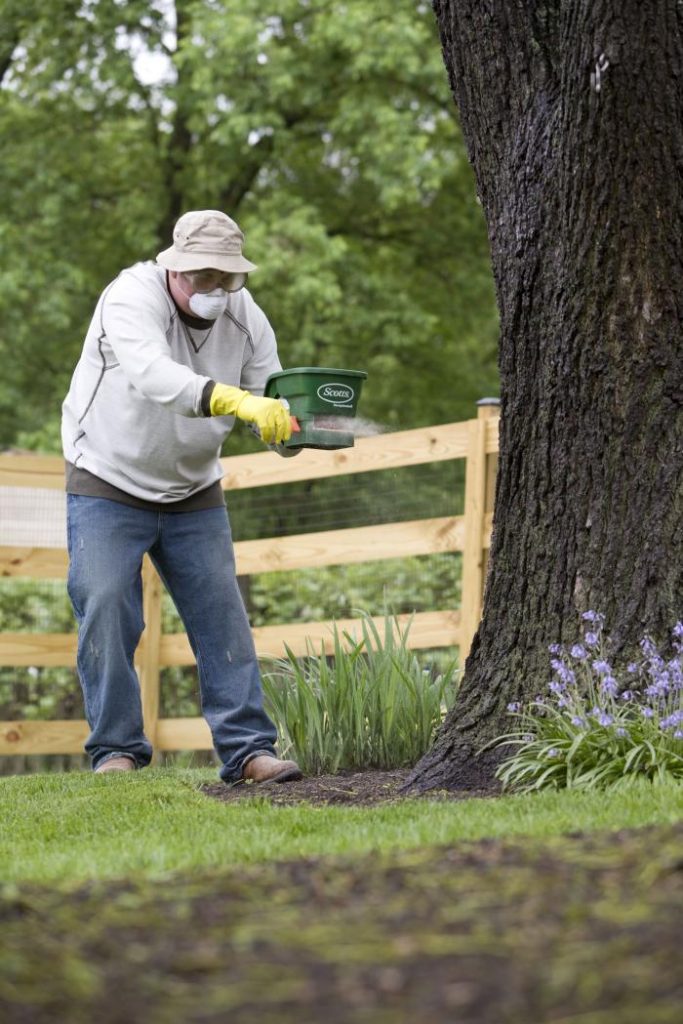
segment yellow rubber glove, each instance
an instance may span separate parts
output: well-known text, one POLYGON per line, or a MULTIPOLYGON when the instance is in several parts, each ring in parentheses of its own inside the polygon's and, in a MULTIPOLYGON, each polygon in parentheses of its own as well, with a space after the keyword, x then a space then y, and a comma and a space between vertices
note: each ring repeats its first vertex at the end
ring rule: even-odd
POLYGON ((292 430, 289 411, 276 399, 256 397, 249 392, 236 387, 217 383, 213 390, 210 401, 210 410, 212 415, 233 415, 246 422, 255 423, 264 442, 268 444, 279 444, 291 437, 292 430))

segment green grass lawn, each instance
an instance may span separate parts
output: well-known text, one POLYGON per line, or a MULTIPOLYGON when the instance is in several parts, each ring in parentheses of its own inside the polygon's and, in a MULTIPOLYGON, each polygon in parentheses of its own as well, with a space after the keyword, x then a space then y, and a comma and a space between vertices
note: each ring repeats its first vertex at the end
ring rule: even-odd
POLYGON ((643 781, 602 792, 557 792, 457 801, 406 800, 366 807, 274 806, 260 796, 223 803, 200 793, 202 783, 215 783, 215 772, 175 768, 104 776, 82 773, 0 779, 0 1018, 8 1024, 78 1024, 152 1021, 156 1024, 253 1024, 318 1024, 443 1024, 448 1021, 580 1024, 676 1024, 680 1019, 679 977, 683 785, 643 781))
POLYGON ((316 856, 391 851, 486 838, 549 837, 575 832, 600 832, 683 820, 683 786, 675 783, 639 783, 602 792, 556 792, 459 801, 408 800, 367 808, 295 806, 274 808, 265 798, 225 804, 202 795, 199 785, 216 781, 213 770, 150 769, 134 774, 98 776, 88 773, 3 778, 0 782, 0 878, 6 883, 79 883, 89 880, 135 877, 160 878, 174 872, 316 856))

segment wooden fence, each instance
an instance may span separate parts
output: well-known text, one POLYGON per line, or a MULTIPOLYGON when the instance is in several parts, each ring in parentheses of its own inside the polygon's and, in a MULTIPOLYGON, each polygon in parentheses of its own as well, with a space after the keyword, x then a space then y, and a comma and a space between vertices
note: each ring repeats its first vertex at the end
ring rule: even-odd
MULTIPOLYGON (((242 575, 450 552, 462 552, 462 608, 427 611, 414 614, 408 642, 415 650, 458 645, 462 664, 478 624, 490 538, 498 442, 498 404, 485 400, 479 405, 477 418, 468 421, 359 439, 354 448, 329 452, 306 450, 293 460, 279 459, 267 452, 224 459, 224 487, 228 491, 460 459, 466 459, 464 515, 443 517, 234 543, 238 574, 242 575)), ((143 564, 145 628, 135 658, 140 681, 146 734, 156 750, 211 750, 211 736, 203 718, 159 718, 160 668, 195 664, 186 634, 163 634, 161 626, 162 585, 148 557, 143 564)), ((89 730, 85 721, 0 721, 0 755, 55 754, 81 753, 89 730)), ((0 666, 76 666, 76 634, 0 633, 0 666)), ((0 488, 63 489, 63 461, 56 456, 4 455, 0 457, 0 488)), ((67 550, 51 547, 0 547, 0 576, 62 580, 67 574, 67 550)), ((330 649, 333 621, 264 626, 252 630, 259 656, 281 656, 285 641, 296 654, 305 654, 307 638, 330 649)), ((358 620, 335 620, 338 627, 352 632, 359 626, 358 620)), ((397 617, 403 625, 409 616, 397 617)))

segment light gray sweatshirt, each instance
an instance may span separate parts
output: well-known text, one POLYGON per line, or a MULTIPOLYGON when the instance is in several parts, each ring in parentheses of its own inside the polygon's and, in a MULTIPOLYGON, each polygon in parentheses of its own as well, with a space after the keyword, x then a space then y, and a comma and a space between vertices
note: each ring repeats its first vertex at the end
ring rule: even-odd
POLYGON ((223 476, 219 458, 222 444, 234 425, 234 417, 209 417, 202 410, 202 393, 211 381, 235 385, 261 396, 269 375, 281 369, 274 333, 267 319, 246 288, 229 295, 227 309, 209 329, 194 329, 183 322, 166 286, 166 270, 150 261, 127 268, 105 289, 98 302, 62 410, 62 441, 65 460, 134 496, 154 502, 175 502, 209 486, 223 476))

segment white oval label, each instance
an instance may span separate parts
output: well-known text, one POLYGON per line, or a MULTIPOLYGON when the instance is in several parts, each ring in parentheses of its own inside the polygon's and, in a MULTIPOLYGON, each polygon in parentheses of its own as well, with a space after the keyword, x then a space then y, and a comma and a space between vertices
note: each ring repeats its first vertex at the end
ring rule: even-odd
POLYGON ((354 390, 349 386, 345 384, 336 382, 331 382, 319 386, 317 390, 317 394, 320 399, 333 405, 339 407, 350 407, 354 397, 354 390))

